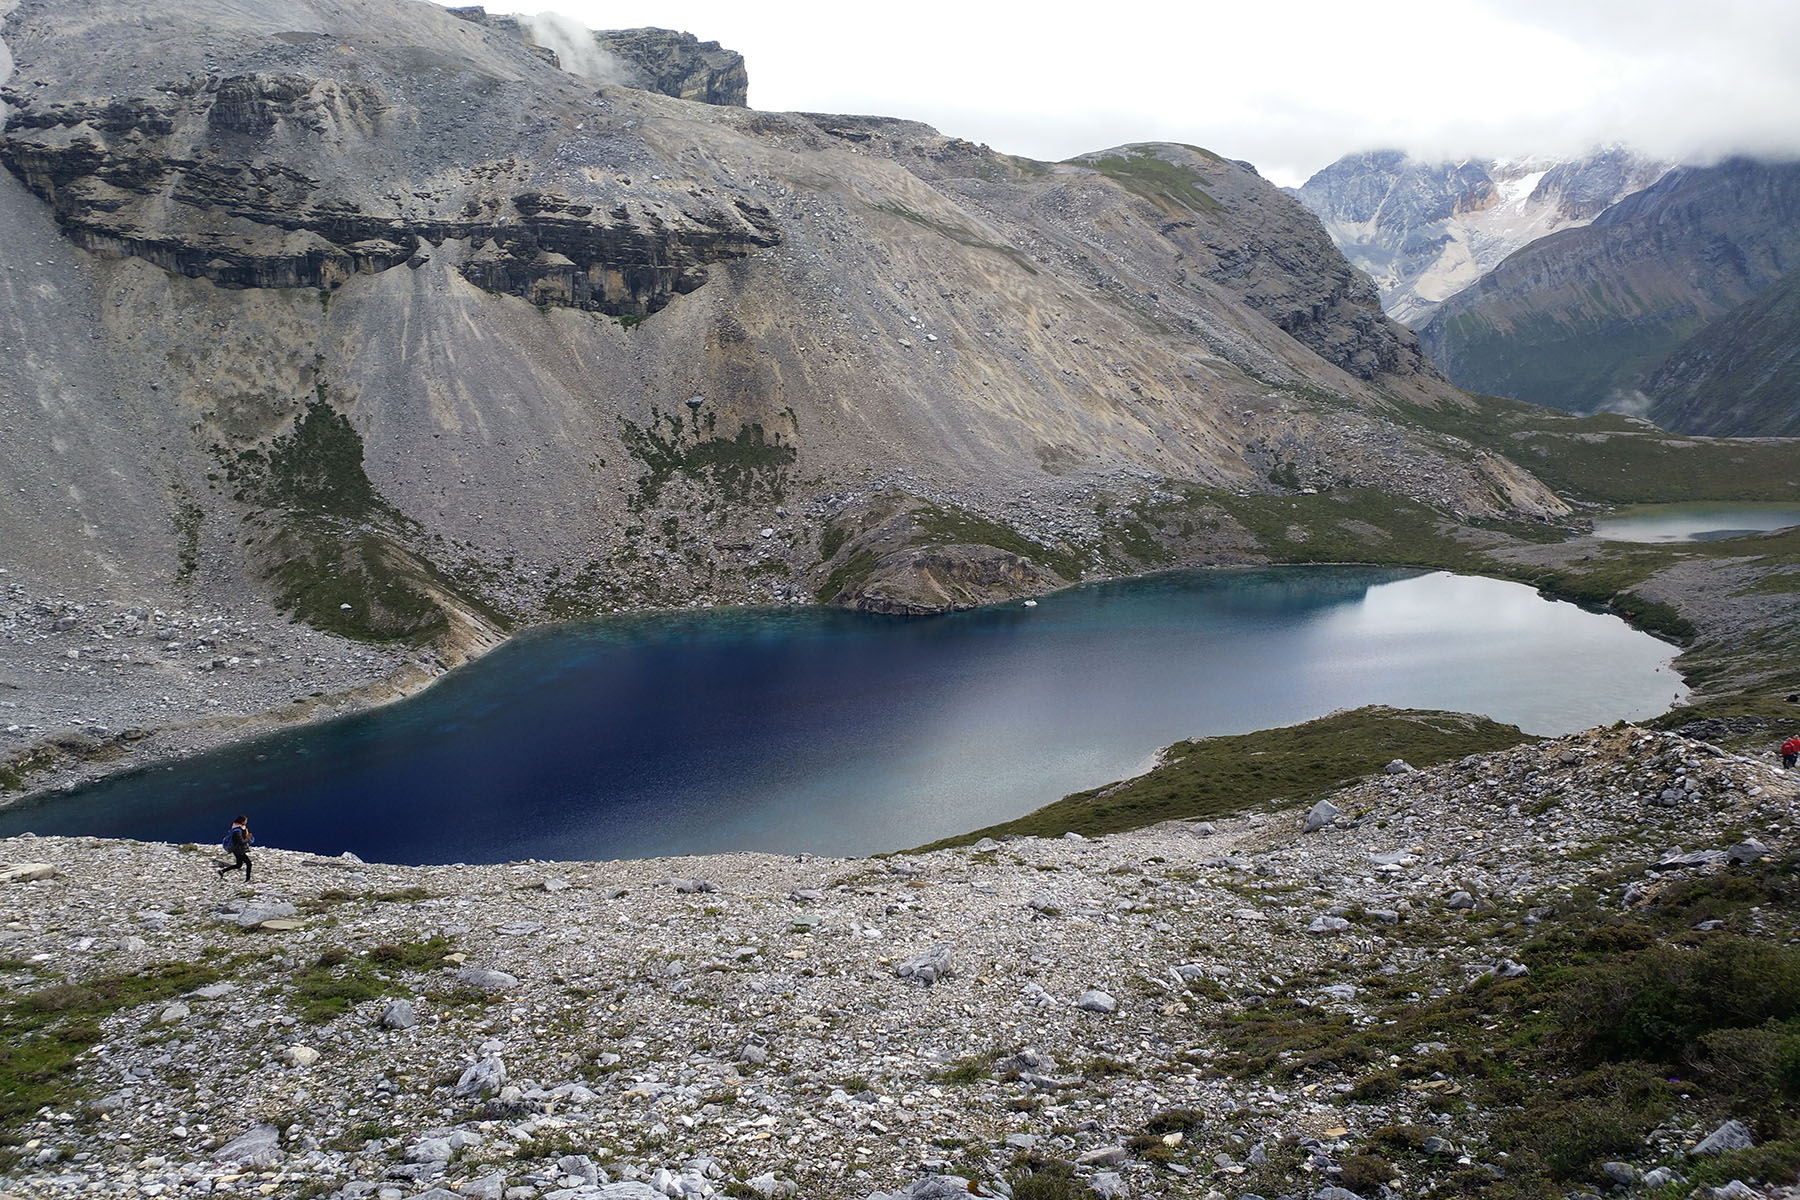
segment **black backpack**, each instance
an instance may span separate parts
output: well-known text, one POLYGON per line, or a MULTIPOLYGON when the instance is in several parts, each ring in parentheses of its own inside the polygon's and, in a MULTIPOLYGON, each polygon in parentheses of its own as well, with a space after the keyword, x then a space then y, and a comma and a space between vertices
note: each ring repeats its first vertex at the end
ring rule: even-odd
POLYGON ((234 825, 229 832, 225 841, 225 849, 234 854, 247 850, 250 840, 249 832, 245 827, 234 825))

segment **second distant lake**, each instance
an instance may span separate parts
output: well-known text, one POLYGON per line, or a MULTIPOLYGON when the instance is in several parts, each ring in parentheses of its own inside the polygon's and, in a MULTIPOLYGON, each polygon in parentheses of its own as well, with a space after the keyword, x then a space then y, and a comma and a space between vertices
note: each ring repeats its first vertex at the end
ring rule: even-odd
POLYGON ((1622 508, 1595 522, 1594 536, 1603 540, 1648 543, 1719 540, 1741 535, 1800 525, 1800 505, 1707 503, 1644 505, 1622 508))
POLYGON ((633 618, 534 630, 402 703, 124 775, 0 814, 0 835, 28 830, 216 844, 234 812, 247 812, 262 844, 405 863, 642 857, 741 849, 848 854, 899 849, 1015 817, 1061 796, 1135 773, 1158 748, 1183 738, 1275 727, 1370 703, 1476 712, 1546 735, 1660 713, 1686 693, 1669 665, 1676 650, 1622 623, 1499 580, 1362 568, 1284 568, 1175 574, 1060 592, 1039 603, 921 619, 882 618, 825 609, 732 611, 633 618))

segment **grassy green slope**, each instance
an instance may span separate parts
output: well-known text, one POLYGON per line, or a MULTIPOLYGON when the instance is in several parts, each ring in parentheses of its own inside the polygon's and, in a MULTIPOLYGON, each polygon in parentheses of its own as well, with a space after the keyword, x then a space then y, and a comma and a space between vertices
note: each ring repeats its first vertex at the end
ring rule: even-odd
POLYGON ((1070 831, 1093 837, 1173 819, 1196 819, 1311 802, 1378 770, 1397 757, 1419 767, 1532 740, 1515 727, 1464 714, 1365 707, 1281 729, 1179 742, 1165 751, 1163 762, 1155 769, 1131 780, 1071 795, 1018 819, 930 844, 925 850, 968 844, 985 836, 1020 835, 1057 836, 1070 831))

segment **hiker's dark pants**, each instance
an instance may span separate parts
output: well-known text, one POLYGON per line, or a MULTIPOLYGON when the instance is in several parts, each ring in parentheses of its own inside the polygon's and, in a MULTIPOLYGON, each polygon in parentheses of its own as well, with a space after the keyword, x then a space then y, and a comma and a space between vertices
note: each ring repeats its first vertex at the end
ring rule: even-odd
POLYGON ((1800 755, 1792 754, 1783 754, 1783 766, 1787 769, 1792 769, 1795 767, 1797 758, 1800 758, 1800 755))
POLYGON ((235 848, 232 852, 234 856, 234 862, 219 868, 221 877, 240 866, 243 868, 245 881, 249 882, 251 878, 252 862, 246 850, 235 848))

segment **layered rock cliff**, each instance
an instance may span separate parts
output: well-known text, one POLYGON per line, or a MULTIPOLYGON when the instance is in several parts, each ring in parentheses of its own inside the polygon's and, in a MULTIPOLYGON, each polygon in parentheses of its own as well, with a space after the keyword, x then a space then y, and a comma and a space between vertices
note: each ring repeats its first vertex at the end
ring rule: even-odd
POLYGON ((1646 375, 1702 327, 1760 293, 1800 264, 1800 165, 1737 158, 1705 168, 1683 168, 1607 210, 1588 227, 1555 233, 1514 254, 1479 282, 1443 303, 1419 333, 1434 361, 1462 387, 1577 411, 1606 407, 1642 407, 1637 393, 1646 375))
POLYGON ((1415 327, 1427 320, 1437 304, 1476 281, 1514 251, 1549 233, 1589 223, 1609 205, 1656 182, 1669 168, 1618 146, 1574 160, 1520 159, 1425 162, 1393 149, 1348 155, 1315 174, 1293 194, 1317 215, 1344 256, 1374 280, 1388 315, 1415 327))

